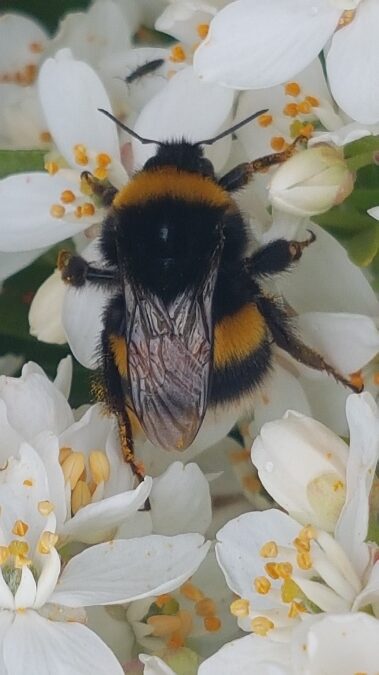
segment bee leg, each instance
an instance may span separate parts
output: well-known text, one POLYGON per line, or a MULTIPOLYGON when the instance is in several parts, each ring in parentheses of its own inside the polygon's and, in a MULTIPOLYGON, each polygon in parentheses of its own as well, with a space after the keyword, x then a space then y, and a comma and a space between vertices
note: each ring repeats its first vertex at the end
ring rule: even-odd
POLYGON ((88 263, 85 259, 66 250, 61 250, 58 255, 57 262, 57 266, 61 273, 63 281, 68 284, 75 287, 81 287, 87 282, 100 286, 116 286, 119 282, 116 272, 113 270, 105 268, 98 268, 88 263))
POLYGON ((333 377, 338 382, 351 389, 354 393, 359 393, 363 387, 358 387, 345 377, 329 364, 325 360, 319 353, 306 345, 297 337, 291 324, 291 315, 297 314, 289 306, 285 309, 275 300, 266 296, 260 296, 256 301, 258 306, 264 317, 270 330, 274 343, 293 357, 297 361, 307 366, 319 371, 324 371, 333 377))
POLYGON ((83 193, 88 195, 97 197, 102 206, 111 206, 114 197, 117 193, 117 189, 112 186, 108 181, 100 180, 88 171, 83 171, 81 174, 81 188, 83 193))
POLYGON ((233 192, 242 188, 250 182, 255 173, 264 173, 272 166, 283 163, 287 160, 295 153, 298 143, 307 140, 304 136, 298 136, 284 151, 270 154, 249 162, 245 162, 238 165, 231 170, 218 181, 220 186, 228 192, 233 192))
POLYGON ((309 230, 309 237, 302 241, 279 239, 275 240, 260 248, 245 260, 245 266, 249 274, 255 278, 269 276, 288 270, 294 262, 299 260, 305 248, 309 246, 316 240, 316 236, 313 232, 309 230))

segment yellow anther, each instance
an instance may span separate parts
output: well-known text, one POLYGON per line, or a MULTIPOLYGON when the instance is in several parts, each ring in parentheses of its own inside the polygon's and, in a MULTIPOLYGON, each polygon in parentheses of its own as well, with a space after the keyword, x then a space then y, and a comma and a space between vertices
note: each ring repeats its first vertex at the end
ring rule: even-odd
POLYGON ((170 60, 174 62, 181 62, 185 61, 186 57, 186 55, 184 50, 179 44, 172 46, 170 53, 170 60))
POLYGON ((283 109, 283 114, 287 116, 294 117, 298 114, 298 104, 296 103, 288 103, 283 109))
POLYGON ((99 153, 96 157, 96 162, 97 166, 102 167, 107 167, 111 162, 112 161, 110 156, 106 153, 99 153))
POLYGON ((31 479, 26 479, 23 481, 23 485, 26 487, 32 487, 34 483, 35 482, 31 479))
POLYGON ((304 114, 310 114, 312 107, 308 100, 304 100, 298 104, 298 112, 304 114))
POLYGON ((79 219, 80 218, 82 217, 82 206, 78 205, 75 209, 74 213, 75 217, 79 219))
POLYGON ((301 90, 300 85, 296 82, 289 82, 284 85, 284 90, 286 95, 294 96, 298 96, 299 95, 301 90))
POLYGON ((44 166, 45 170, 51 175, 53 175, 59 171, 59 166, 56 162, 50 161, 48 162, 46 162, 44 166))
POLYGON ((71 490, 73 490, 83 471, 85 467, 84 456, 81 452, 72 452, 61 464, 65 482, 69 481, 70 483, 71 490))
POLYGON ((202 24, 198 24, 196 28, 197 32, 197 33, 201 39, 205 39, 207 37, 209 30, 209 24, 205 23, 200 23, 202 24))
POLYGON ((25 566, 30 566, 32 562, 32 560, 22 555, 16 555, 14 558, 14 567, 19 569, 25 566))
POLYGON ((93 480, 97 484, 104 482, 108 480, 110 475, 110 464, 108 459, 105 453, 99 450, 95 450, 90 452, 89 457, 89 465, 93 480))
POLYGON ((44 50, 43 44, 39 42, 33 42, 29 44, 29 50, 33 53, 42 53, 44 50))
POLYGON ((62 218, 65 214, 65 209, 62 205, 58 204, 53 204, 50 208, 50 215, 55 218, 62 218))
POLYGON ((155 601, 155 604, 160 608, 164 607, 170 600, 171 602, 172 597, 171 595, 167 593, 168 594, 163 594, 157 597, 155 601))
POLYGON ((23 521, 21 520, 16 520, 12 529, 12 533, 17 536, 24 537, 29 529, 29 525, 23 521))
POLYGON ((266 577, 262 576, 260 577, 256 577, 254 580, 253 584, 256 591, 260 594, 265 595, 270 591, 271 587, 271 582, 266 577))
POLYGON ((298 617, 300 613, 302 613, 306 612, 306 609, 303 604, 299 602, 293 601, 290 606, 289 608, 288 615, 289 618, 296 618, 298 617))
POLYGON ((273 558, 277 557, 278 553, 278 547, 275 541, 269 541, 262 546, 259 553, 261 557, 266 558, 273 558))
POLYGON ((297 564, 299 568, 304 570, 308 570, 312 568, 312 559, 310 553, 304 552, 300 553, 298 553, 296 557, 297 564))
POLYGON ((310 540, 306 539, 301 539, 298 537, 293 540, 293 544, 298 552, 299 553, 305 552, 309 552, 310 550, 310 540))
POLYGON ((284 137, 278 136, 274 137, 272 137, 270 143, 271 147, 275 152, 279 152, 283 150, 285 146, 286 143, 284 137))
POLYGON ((298 585, 291 578, 287 578, 283 583, 281 587, 281 598, 284 603, 289 603, 298 598, 302 596, 302 592, 298 585))
POLYGON ((277 571, 279 578, 286 579, 290 578, 293 572, 293 566, 288 562, 281 562, 277 564, 277 571))
POLYGON ((95 207, 92 203, 86 202, 82 205, 82 215, 85 216, 90 216, 94 215, 95 211, 95 207))
POLYGON ((262 127, 264 128, 270 126, 268 125, 272 124, 273 119, 272 115, 268 114, 261 114, 257 119, 258 124, 262 127))
POLYGON ((108 171, 106 167, 97 167, 94 171, 93 176, 99 180, 106 180, 108 176, 108 171))
POLYGON ((204 594, 200 589, 190 582, 187 582, 180 587, 180 592, 188 599, 194 602, 198 602, 204 598, 204 594))
POLYGON ((91 502, 91 493, 89 488, 86 482, 82 480, 78 480, 72 492, 71 499, 71 509, 73 516, 83 507, 87 505, 91 502))
POLYGON ((311 137, 314 131, 314 125, 310 123, 306 123, 301 127, 299 136, 300 135, 304 136, 308 139, 311 137))
POLYGON ((364 386, 364 380, 362 376, 362 371, 358 371, 351 374, 350 373, 349 379, 352 385, 358 389, 362 389, 364 386))
POLYGON ((40 136, 40 138, 41 142, 46 143, 51 143, 52 141, 52 137, 49 131, 42 131, 39 136, 40 136))
POLYGON ((279 579, 279 574, 277 568, 277 563, 275 563, 269 562, 271 563, 266 563, 264 567, 266 572, 270 578, 275 579, 273 580, 279 579))
POLYGON ((2 546, 0 546, 0 565, 2 565, 8 560, 10 553, 8 547, 2 546))
POLYGON ((230 607, 230 611, 233 616, 238 617, 244 617, 248 616, 249 612, 249 601, 246 599, 241 599, 243 598, 235 600, 231 603, 230 607))
POLYGON ((217 632, 220 630, 221 626, 221 621, 218 617, 214 616, 206 616, 203 620, 204 627, 207 632, 217 632))
POLYGON ((320 103, 319 99, 313 96, 309 95, 305 97, 305 100, 309 102, 312 107, 317 107, 321 104, 320 103))
POLYGON ((54 505, 51 501, 47 500, 43 500, 45 501, 40 501, 38 504, 38 510, 40 514, 44 516, 48 516, 50 513, 54 511, 54 505))
POLYGON ((351 9, 353 10, 345 10, 342 14, 337 24, 338 28, 342 28, 348 25, 352 22, 354 18, 356 13, 356 9, 351 9))
POLYGON ((193 620, 191 612, 187 610, 179 610, 176 616, 180 619, 181 623, 181 627, 180 631, 181 635, 185 636, 189 635, 192 630, 193 626, 193 620))
POLYGON ((180 631, 174 631, 169 638, 166 643, 167 647, 171 650, 177 650, 185 646, 185 640, 182 634, 182 633, 181 629, 180 631))
POLYGON ((333 489, 336 493, 339 490, 344 489, 345 486, 344 485, 343 481, 339 480, 336 480, 333 485, 333 489))
POLYGON ((73 451, 72 448, 68 447, 61 447, 59 451, 59 463, 62 465, 65 460, 68 456, 72 454, 73 451))
POLYGON ((74 158, 76 163, 80 165, 84 166, 88 164, 88 159, 87 150, 85 146, 81 144, 78 144, 73 147, 74 153, 74 158))
POLYGON ((179 617, 175 616, 156 615, 154 616, 150 616, 147 620, 147 624, 153 628, 153 635, 157 637, 164 637, 169 635, 175 631, 181 629, 181 621, 179 617))
POLYGON ((307 540, 309 541, 315 539, 317 535, 316 529, 311 525, 307 525, 300 530, 299 535, 299 539, 303 540, 307 540))
POLYGON ((8 546, 8 550, 10 555, 25 557, 28 553, 29 549, 29 545, 25 542, 14 540, 12 540, 8 546))
POLYGON ((64 190, 61 194, 60 199, 62 202, 62 203, 67 204, 72 203, 75 199, 76 198, 74 193, 70 190, 66 189, 68 190, 64 190))
POLYGON ((229 455, 230 463, 234 465, 236 464, 243 463, 247 461, 251 461, 250 458, 250 451, 246 449, 242 449, 244 450, 239 450, 231 452, 229 455))
POLYGON ((375 372, 373 375, 372 380, 374 385, 379 386, 379 372, 375 372))
POLYGON ((58 540, 58 535, 48 531, 44 531, 41 536, 38 543, 38 551, 42 554, 48 554, 54 547, 58 540))
POLYGON ((265 616, 261 616, 254 618, 251 622, 251 628, 252 632, 262 636, 266 636, 268 632, 274 628, 274 623, 265 616))
POLYGON ((206 617, 207 616, 213 616, 216 611, 216 606, 214 601, 210 598, 204 598, 196 603, 195 607, 195 611, 198 616, 206 617))

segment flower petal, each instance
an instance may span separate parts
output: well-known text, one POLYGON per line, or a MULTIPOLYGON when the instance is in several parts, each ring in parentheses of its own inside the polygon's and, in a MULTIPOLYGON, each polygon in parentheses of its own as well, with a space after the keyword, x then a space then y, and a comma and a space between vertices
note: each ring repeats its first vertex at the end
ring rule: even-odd
POLYGON ((290 650, 289 645, 276 643, 270 640, 266 640, 256 635, 250 635, 233 641, 226 644, 216 653, 201 664, 198 673, 201 675, 218 675, 223 672, 229 675, 290 675, 291 671, 285 666, 289 666, 290 654, 290 650))
POLYGON ((145 654, 139 654, 138 658, 145 666, 143 671, 144 675, 175 675, 174 671, 163 661, 158 657, 145 654))
POLYGON ((19 252, 12 254, 0 252, 0 283, 7 279, 9 277, 28 266, 44 252, 44 248, 35 250, 23 252, 19 252))
POLYGON ((0 82, 13 81, 18 84, 30 84, 33 80, 36 74, 36 67, 47 43, 47 35, 40 25, 32 19, 22 15, 9 13, 2 16, 0 20, 0 42, 1 46, 0 59, 0 82))
POLYGON ((66 344, 66 338, 61 319, 63 302, 66 291, 66 286, 63 281, 59 270, 55 270, 41 285, 34 296, 30 308, 28 317, 30 328, 30 334, 35 337, 40 341, 52 344, 66 344))
POLYGON ((326 58, 327 73, 332 93, 339 106, 353 119, 364 124, 374 124, 379 122, 379 84, 377 76, 379 69, 379 45, 377 39, 377 28, 379 21, 379 7, 376 0, 365 0, 360 3, 353 21, 334 34, 330 48, 326 58), (349 73, 348 79, 345 74, 349 73))
POLYGON ((227 6, 217 14, 211 23, 207 38, 196 51, 194 57, 194 66, 197 73, 205 80, 240 89, 256 89, 274 86, 287 80, 307 66, 319 53, 335 28, 341 11, 332 7, 329 0, 316 0, 311 3, 300 0, 271 0, 270 4, 263 0, 238 0, 227 6))
POLYGON ((76 167, 79 171, 83 170, 83 165, 76 164, 73 147, 79 144, 96 153, 106 153, 115 160, 120 160, 120 154, 116 127, 113 122, 97 111, 99 107, 111 111, 111 106, 107 93, 101 81, 89 65, 81 61, 77 61, 72 58, 69 50, 60 50, 55 58, 46 60, 41 68, 38 85, 42 106, 50 131, 59 150, 71 166, 76 167))
POLYGON ((206 555, 209 548, 202 536, 195 534, 186 534, 173 537, 153 535, 135 539, 113 541, 91 547, 70 560, 61 576, 51 601, 74 607, 104 604, 116 604, 167 592, 179 586, 194 573, 206 555))
POLYGON ((35 600, 33 606, 35 608, 41 608, 49 599, 56 586, 57 581, 61 570, 61 563, 59 555, 54 547, 48 554, 41 554, 42 569, 39 575, 35 600))
POLYGON ((27 672, 43 675, 78 675, 105 675, 123 675, 123 671, 119 663, 110 650, 94 633, 80 623, 58 622, 49 621, 40 616, 34 611, 29 611, 22 614, 17 614, 13 623, 6 633, 3 644, 3 655, 7 673, 15 675, 23 675, 27 672))
POLYGON ((30 569, 25 565, 22 567, 21 578, 20 583, 15 594, 15 610, 23 609, 27 607, 33 607, 36 596, 36 583, 33 575, 30 569))

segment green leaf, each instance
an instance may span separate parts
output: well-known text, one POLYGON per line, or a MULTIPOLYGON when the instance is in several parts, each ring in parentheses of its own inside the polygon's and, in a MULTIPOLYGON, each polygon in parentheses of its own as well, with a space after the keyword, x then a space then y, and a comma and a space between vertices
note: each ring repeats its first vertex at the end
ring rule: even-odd
POLYGON ((1 12, 16 12, 28 15, 37 20, 50 31, 54 31, 58 24, 60 18, 68 12, 75 11, 79 11, 88 7, 91 0, 55 0, 51 1, 47 0, 1 0, 1 12))
POLYGON ((344 146, 344 154, 345 158, 349 158, 353 157, 370 152, 373 153, 379 150, 379 136, 368 135, 358 140, 352 142, 344 146))
POLYGON ((44 170, 44 160, 45 152, 41 150, 6 150, 2 149, 0 152, 0 178, 13 174, 32 171, 39 171, 44 170))
POLYGON ((341 205, 333 208, 327 213, 311 217, 315 222, 335 236, 345 237, 351 235, 370 229, 373 225, 373 218, 367 214, 355 208, 351 203, 350 198, 341 205))
POLYGON ((378 252, 379 246, 379 224, 377 223, 369 228, 350 238, 343 242, 347 249, 350 257, 353 262, 359 266, 366 267, 373 261, 378 252))

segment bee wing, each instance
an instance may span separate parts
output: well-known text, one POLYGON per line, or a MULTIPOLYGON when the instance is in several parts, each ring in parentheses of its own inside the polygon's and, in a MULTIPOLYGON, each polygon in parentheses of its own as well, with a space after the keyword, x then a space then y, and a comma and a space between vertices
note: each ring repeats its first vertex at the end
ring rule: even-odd
POLYGON ((212 299, 217 275, 219 256, 213 256, 210 270, 206 277, 192 293, 183 293, 168 307, 156 296, 125 279, 125 298, 128 321, 127 337, 128 371, 131 401, 135 412, 149 440, 155 445, 168 449, 186 449, 194 439, 201 425, 207 406, 212 360, 212 299))

